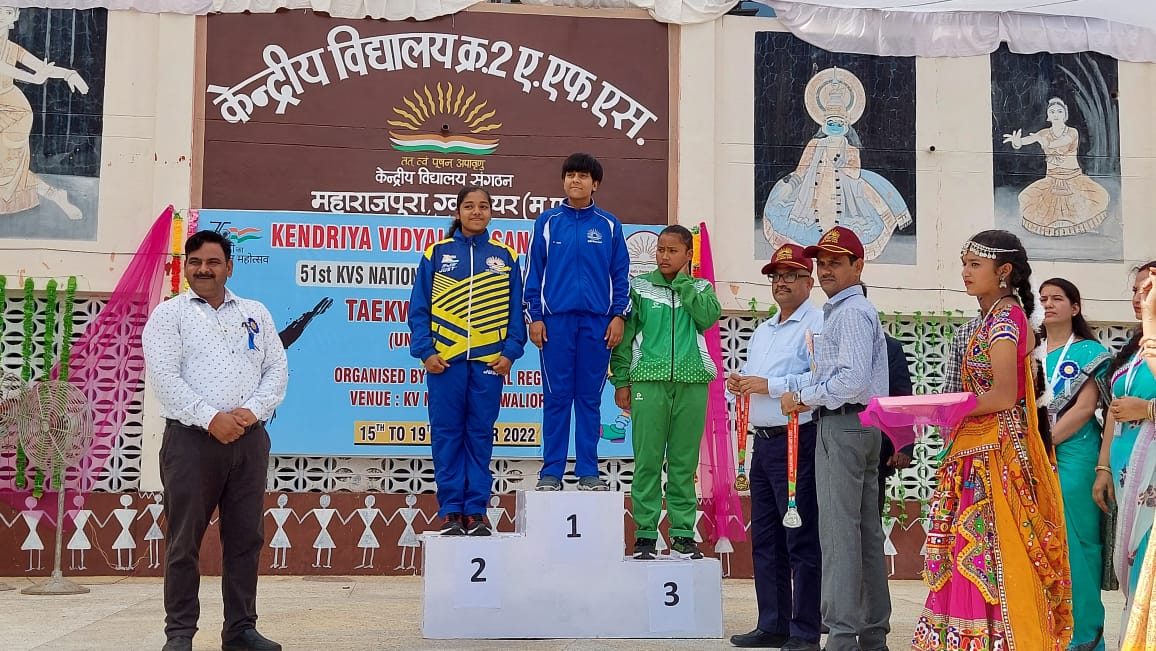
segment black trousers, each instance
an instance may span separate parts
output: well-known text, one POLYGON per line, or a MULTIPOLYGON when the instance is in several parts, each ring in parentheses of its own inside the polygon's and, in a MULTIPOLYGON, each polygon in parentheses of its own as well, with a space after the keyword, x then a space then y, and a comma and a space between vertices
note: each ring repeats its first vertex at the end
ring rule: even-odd
POLYGON ((795 636, 815 643, 820 639, 820 606, 822 563, 818 524, 819 517, 815 477, 816 424, 808 423, 800 426, 796 494, 797 507, 803 522, 802 527, 794 529, 784 527, 781 521, 787 510, 787 437, 782 435, 771 438, 755 437, 750 480, 751 514, 751 538, 755 589, 758 608, 758 628, 766 632, 795 636))
POLYGON ((201 543, 214 510, 219 510, 219 527, 222 549, 222 589, 224 608, 223 640, 230 639, 246 629, 254 628, 257 617, 255 604, 260 553, 264 542, 263 513, 270 444, 268 435, 262 423, 252 426, 237 440, 227 445, 219 442, 203 429, 190 427, 169 420, 164 432, 160 456, 164 501, 167 518, 164 594, 166 617, 165 633, 169 637, 195 635, 199 615, 199 560, 201 543))

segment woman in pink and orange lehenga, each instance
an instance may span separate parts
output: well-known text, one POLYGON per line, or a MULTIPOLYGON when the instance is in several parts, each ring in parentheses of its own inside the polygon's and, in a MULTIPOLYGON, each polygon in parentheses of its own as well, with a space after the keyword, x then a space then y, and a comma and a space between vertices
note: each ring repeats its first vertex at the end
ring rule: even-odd
POLYGON ((984 317, 969 342, 962 364, 963 387, 977 395, 976 406, 946 442, 932 503, 924 575, 931 590, 916 629, 912 648, 916 651, 1065 651, 1072 636, 1071 585, 1061 493, 1054 458, 1046 449, 1036 408, 1031 352, 1036 343, 1027 319, 1034 306, 1027 255, 1017 237, 1005 231, 984 231, 967 242, 962 249, 963 278, 969 294, 977 297, 984 317))

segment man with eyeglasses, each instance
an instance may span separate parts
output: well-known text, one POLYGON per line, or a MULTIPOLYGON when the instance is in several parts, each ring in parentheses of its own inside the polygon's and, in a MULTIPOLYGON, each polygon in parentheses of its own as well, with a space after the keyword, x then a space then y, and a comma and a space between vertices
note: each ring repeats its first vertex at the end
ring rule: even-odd
POLYGON ((798 390, 812 366, 807 339, 822 330, 823 313, 808 300, 814 283, 811 273, 814 265, 799 245, 787 244, 778 249, 762 270, 770 282, 778 311, 755 330, 748 345, 747 358, 740 374, 732 373, 727 380, 728 391, 736 395, 750 395, 750 423, 754 437, 750 475, 752 552, 758 613, 757 627, 749 633, 731 636, 731 643, 738 647, 780 648, 790 651, 815 651, 819 650, 821 561, 815 481, 816 429, 809 412, 800 414, 796 504, 803 523, 799 528, 785 528, 782 522, 787 506, 787 420, 779 405, 782 394, 798 390))

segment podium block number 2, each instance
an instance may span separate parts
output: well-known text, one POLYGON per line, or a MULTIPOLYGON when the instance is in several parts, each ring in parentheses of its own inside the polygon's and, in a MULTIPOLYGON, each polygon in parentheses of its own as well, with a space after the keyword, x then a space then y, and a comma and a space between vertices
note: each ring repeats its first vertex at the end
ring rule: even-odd
POLYGON ((479 583, 486 582, 487 578, 482 575, 486 567, 486 563, 484 557, 474 557, 469 561, 477 567, 476 571, 471 575, 470 580, 473 583, 479 583))
POLYGON ((696 617, 694 598, 694 570, 690 563, 679 563, 656 561, 648 570, 647 600, 649 608, 649 627, 652 632, 680 631, 693 630, 696 617))
POLYGON ((458 545, 459 549, 455 550, 452 581, 453 585, 453 607, 458 608, 501 608, 502 583, 504 578, 502 550, 490 541, 470 541, 466 544, 458 545))

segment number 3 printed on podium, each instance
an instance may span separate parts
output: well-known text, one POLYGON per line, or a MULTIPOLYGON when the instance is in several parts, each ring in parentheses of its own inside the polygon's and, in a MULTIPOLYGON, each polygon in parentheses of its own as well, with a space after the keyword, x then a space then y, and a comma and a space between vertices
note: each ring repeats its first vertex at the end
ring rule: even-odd
POLYGON ((649 627, 651 632, 686 631, 693 630, 697 615, 694 600, 694 568, 690 562, 648 561, 647 586, 647 596, 649 615, 649 627))

